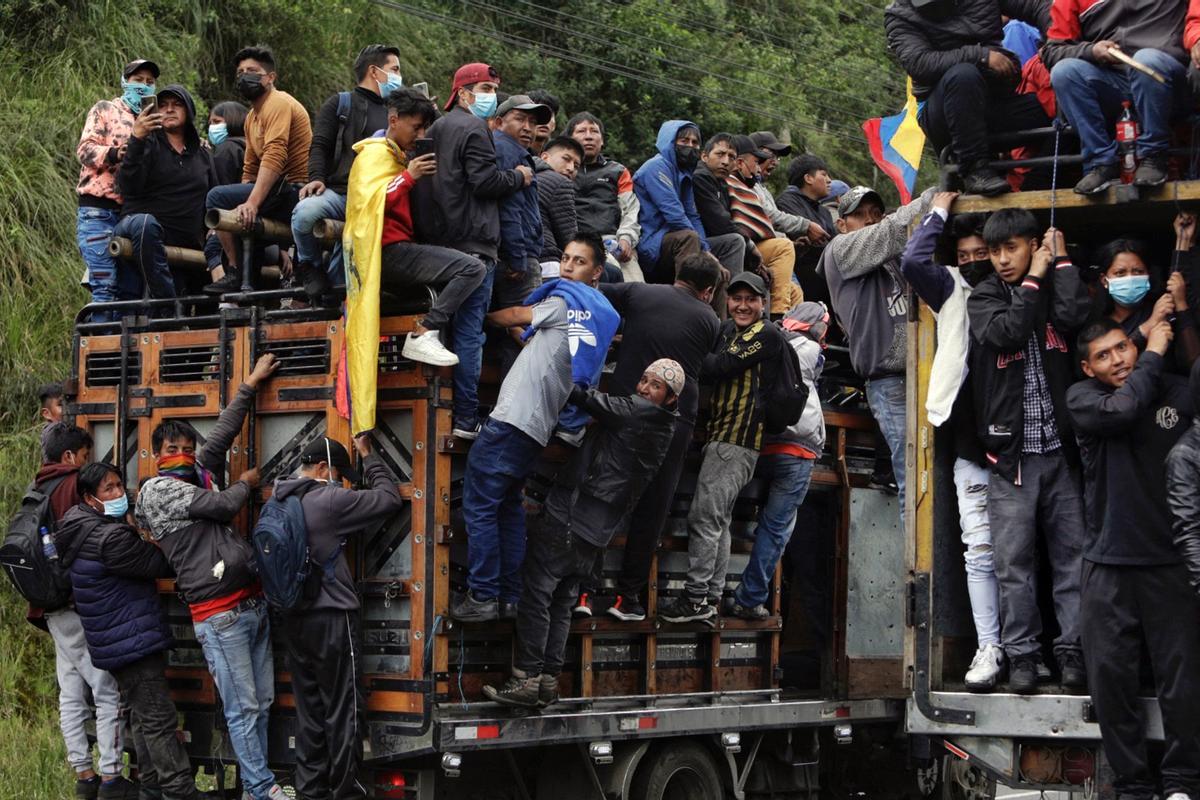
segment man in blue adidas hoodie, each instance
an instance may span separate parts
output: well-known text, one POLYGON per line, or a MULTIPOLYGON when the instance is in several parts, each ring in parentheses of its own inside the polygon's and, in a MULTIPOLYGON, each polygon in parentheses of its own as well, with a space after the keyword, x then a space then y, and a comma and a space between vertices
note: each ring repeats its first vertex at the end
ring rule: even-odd
MULTIPOLYGON (((657 155, 646 161, 634 174, 634 190, 640 205, 639 217, 642 233, 638 246, 638 259, 649 282, 671 284, 675 279, 677 265, 688 256, 711 250, 722 264, 729 262, 732 254, 727 249, 742 247, 741 237, 730 237, 729 241, 713 242, 708 239, 695 204, 693 189, 693 172, 699 162, 701 135, 697 124, 687 120, 668 120, 661 124, 656 141, 657 155)), ((725 274, 714 300, 714 307, 724 307, 723 284, 729 279, 725 274)))
POLYGON ((468 537, 468 590, 452 601, 450 615, 459 621, 476 622, 515 617, 521 586, 519 574, 525 551, 525 522, 522 504, 522 486, 552 434, 574 385, 593 385, 620 319, 605 297, 595 289, 605 261, 605 249, 596 236, 578 235, 566 244, 560 267, 560 279, 547 282, 522 305, 493 312, 488 319, 504 327, 529 326, 534 330, 501 386, 497 403, 468 455, 462 505, 468 537))

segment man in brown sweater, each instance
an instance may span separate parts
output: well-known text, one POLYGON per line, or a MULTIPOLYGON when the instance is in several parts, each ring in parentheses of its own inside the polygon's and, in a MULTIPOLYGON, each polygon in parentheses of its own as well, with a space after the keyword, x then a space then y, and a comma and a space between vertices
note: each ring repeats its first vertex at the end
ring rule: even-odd
MULTIPOLYGON (((205 204, 208 209, 233 209, 245 229, 250 230, 260 216, 289 225, 292 211, 298 200, 299 189, 307 182, 307 161, 312 138, 311 126, 307 112, 295 98, 275 86, 277 78, 273 54, 265 47, 252 46, 241 49, 234 58, 238 91, 252 106, 245 122, 246 146, 241 184, 214 187, 209 193, 205 204)), ((205 293, 220 294, 238 291, 242 284, 239 249, 234 233, 217 232, 222 245, 226 266, 222 277, 219 256, 210 255, 209 268, 216 282, 205 287, 205 293)))

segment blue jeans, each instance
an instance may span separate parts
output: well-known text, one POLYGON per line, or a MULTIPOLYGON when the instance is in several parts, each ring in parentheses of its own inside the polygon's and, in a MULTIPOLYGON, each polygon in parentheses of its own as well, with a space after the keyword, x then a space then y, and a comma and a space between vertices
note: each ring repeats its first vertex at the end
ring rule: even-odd
POLYGON ((488 418, 468 454, 462 505, 468 537, 469 588, 477 599, 499 598, 507 602, 518 602, 521 592, 520 570, 524 559, 526 531, 522 497, 523 485, 543 447, 538 442, 511 425, 488 418))
POLYGON ((797 512, 807 493, 815 460, 787 454, 761 455, 758 461, 758 475, 771 480, 767 499, 759 515, 752 552, 734 597, 737 604, 747 608, 764 604, 768 598, 773 575, 796 525, 797 512))
POLYGON ((455 428, 472 429, 478 421, 478 399, 477 390, 481 371, 483 348, 486 336, 484 330, 484 317, 489 307, 495 275, 495 261, 484 256, 476 255, 483 263, 486 271, 482 282, 455 311, 451 321, 452 349, 460 361, 453 369, 453 419, 455 428))
POLYGON ((1137 149, 1139 158, 1159 153, 1168 149, 1171 119, 1189 102, 1185 66, 1162 51, 1146 48, 1133 53, 1134 60, 1152 68, 1168 79, 1165 85, 1139 72, 1122 67, 1101 66, 1079 59, 1066 59, 1055 65, 1051 72, 1052 85, 1061 111, 1080 137, 1085 171, 1117 163, 1118 156, 1114 133, 1115 123, 1120 114, 1123 100, 1131 99, 1140 127, 1137 149))
POLYGON ((264 800, 275 781, 274 775, 268 766, 268 733, 269 711, 274 697, 274 671, 267 606, 263 598, 244 601, 239 607, 212 616, 193 626, 224 706, 230 742, 238 759, 244 785, 254 800, 264 800))
MULTIPOLYGON (((136 299, 119 297, 117 282, 117 269, 114 257, 109 254, 108 247, 119 218, 119 210, 91 207, 79 207, 77 211, 77 243, 87 270, 87 277, 94 303, 112 302, 121 299, 136 299)), ((92 321, 110 321, 115 317, 110 313, 92 314, 92 321)))
MULTIPOLYGON (((321 194, 300 199, 291 213, 291 227, 298 261, 320 266, 322 263, 322 245, 313 235, 313 227, 319 220, 330 218, 344 221, 346 213, 346 196, 328 189, 321 194)), ((340 241, 333 246, 327 272, 330 281, 334 286, 346 284, 342 256, 342 247, 340 241)))
POLYGON ((177 295, 173 277, 166 258, 162 227, 153 215, 143 213, 126 216, 118 222, 113 235, 130 239, 133 247, 133 257, 118 264, 118 277, 119 293, 123 295, 132 293, 133 297, 141 297, 146 287, 150 298, 169 298, 177 295))
POLYGON ((906 377, 898 375, 875 379, 869 379, 866 383, 867 398, 871 412, 878 423, 891 452, 891 461, 898 488, 901 519, 903 524, 905 492, 906 409, 906 377))

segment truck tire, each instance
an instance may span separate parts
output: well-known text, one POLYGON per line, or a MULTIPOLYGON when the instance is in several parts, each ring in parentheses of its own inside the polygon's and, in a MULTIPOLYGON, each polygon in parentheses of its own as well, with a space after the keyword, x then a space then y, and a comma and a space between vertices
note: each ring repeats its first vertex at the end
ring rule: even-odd
POLYGON ((691 741, 672 741, 649 753, 644 757, 631 786, 631 800, 721 800, 724 796, 722 780, 711 755, 703 746, 691 741))

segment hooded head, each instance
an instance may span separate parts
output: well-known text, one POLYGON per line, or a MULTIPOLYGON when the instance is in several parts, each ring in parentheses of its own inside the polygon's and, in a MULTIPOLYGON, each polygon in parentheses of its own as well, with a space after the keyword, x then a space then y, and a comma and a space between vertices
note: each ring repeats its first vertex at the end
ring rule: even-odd
POLYGON ((668 120, 661 124, 656 141, 656 148, 658 152, 671 165, 680 171, 689 174, 693 171, 699 159, 701 140, 700 128, 695 123, 687 120, 668 120), (687 163, 681 163, 677 157, 676 141, 685 136, 690 140, 695 139, 689 146, 694 157, 687 163))
MULTIPOLYGON (((199 136, 195 126, 195 106, 193 98, 183 86, 176 84, 171 84, 160 90, 157 94, 160 112, 165 99, 176 99, 181 103, 185 111, 182 123, 182 129, 187 143, 189 147, 199 144, 199 136)), ((168 123, 164 119, 164 126, 168 123)))

